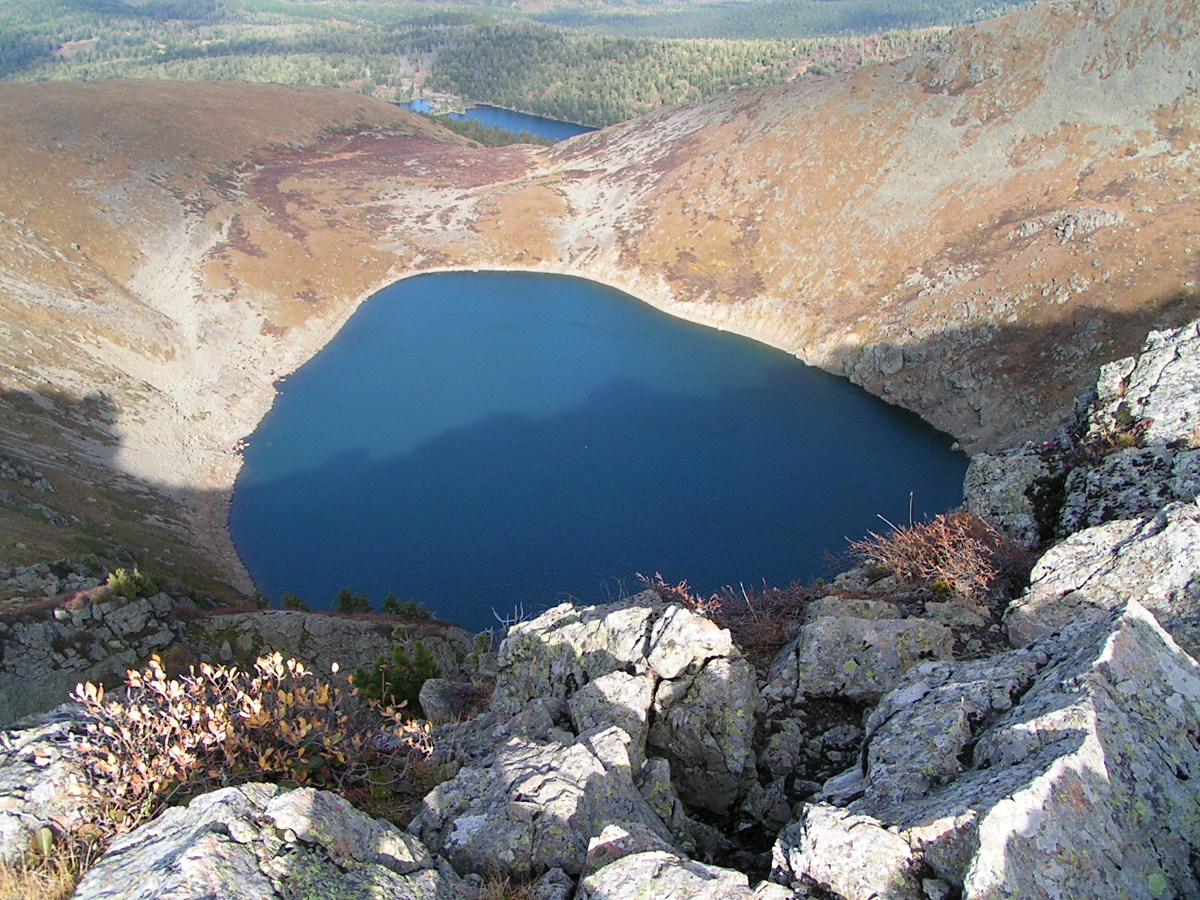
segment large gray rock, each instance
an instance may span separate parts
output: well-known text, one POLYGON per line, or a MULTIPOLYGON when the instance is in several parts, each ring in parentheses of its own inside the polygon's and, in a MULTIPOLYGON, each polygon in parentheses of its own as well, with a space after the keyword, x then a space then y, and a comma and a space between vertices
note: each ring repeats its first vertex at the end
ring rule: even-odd
POLYGON ((416 641, 420 639, 433 654, 443 677, 453 679, 463 674, 463 663, 472 650, 474 637, 463 629, 443 623, 402 623, 400 638, 392 637, 398 623, 385 619, 354 619, 335 615, 287 610, 266 610, 215 616, 200 621, 198 637, 214 650, 212 654, 218 662, 236 662, 247 667, 264 653, 279 652, 286 658, 294 658, 318 673, 328 673, 336 662, 343 674, 350 674, 358 666, 371 666, 380 655, 390 655, 396 642, 405 643, 410 653, 416 641), (221 658, 221 647, 227 647, 226 658, 221 658))
POLYGON ((1114 522, 1079 532, 1047 552, 1034 567, 1026 594, 1011 603, 1003 619, 1010 640, 1018 647, 1079 620, 1096 621, 1107 618, 1111 611, 1132 598, 1145 605, 1188 652, 1200 652, 1200 504, 1172 504, 1152 518, 1114 522))
POLYGON ((1151 447, 1123 449, 1113 453, 1092 466, 1075 469, 1067 478, 1064 503, 1059 517, 1058 534, 1065 536, 1085 528, 1117 520, 1152 516, 1167 504, 1177 501, 1192 501, 1200 492, 1200 450, 1179 450, 1159 445, 1151 447))
POLYGON ((756 900, 790 900, 794 893, 778 885, 764 884, 753 890, 749 889, 747 876, 741 872, 707 865, 660 850, 651 850, 626 856, 581 880, 576 900, 756 900))
POLYGON ((758 690, 753 669, 732 644, 729 633, 707 619, 681 607, 665 604, 651 591, 613 605, 578 608, 564 603, 530 622, 514 625, 500 649, 493 708, 500 715, 520 713, 535 698, 568 701, 578 728, 607 723, 619 725, 634 737, 633 760, 654 756, 670 759, 673 783, 684 802, 720 815, 728 814, 754 781, 753 735, 758 690), (649 712, 645 706, 647 692, 653 698, 649 712))
POLYGON ((649 719, 654 697, 655 683, 653 677, 630 675, 620 670, 603 675, 586 685, 566 699, 575 731, 581 733, 593 728, 614 725, 624 730, 630 737, 630 763, 633 771, 640 771, 644 758, 644 752, 649 730, 649 719))
POLYGON ((1150 420, 1143 439, 1149 444, 1180 444, 1194 447, 1200 444, 1200 392, 1195 388, 1200 381, 1200 320, 1175 330, 1150 332, 1138 356, 1119 360, 1102 367, 1096 386, 1096 396, 1089 418, 1090 434, 1101 436, 1117 433, 1134 423, 1150 420))
POLYGON ((384 897, 412 900, 458 900, 469 895, 469 887, 431 855, 419 841, 387 822, 369 818, 336 795, 307 788, 288 792, 275 785, 251 784, 201 795, 185 807, 171 808, 155 820, 118 839, 79 884, 75 900, 291 900, 302 897, 373 900, 384 897))
POLYGON ((458 720, 468 720, 477 715, 487 707, 491 695, 478 685, 468 682, 455 682, 439 678, 429 678, 424 681, 420 688, 418 699, 426 720, 435 725, 445 724, 458 720))
POLYGON ((1110 898, 1200 896, 1200 881, 1190 862, 1200 850, 1200 748, 1191 736, 1200 733, 1200 666, 1177 646, 1144 607, 1132 602, 1100 623, 1073 626, 1028 648, 987 661, 926 664, 910 671, 873 718, 863 763, 827 784, 822 801, 804 806, 799 825, 787 828, 775 846, 775 861, 780 876, 824 882, 849 900, 867 900, 885 883, 892 897, 920 897, 921 873, 931 871, 970 898, 1025 896, 1110 898), (887 882, 852 883, 830 871, 829 847, 845 858, 862 859, 887 882))
POLYGON ((953 657, 954 633, 943 624, 922 619, 868 619, 855 616, 822 616, 806 623, 797 637, 781 650, 772 665, 762 695, 769 704, 799 706, 810 697, 839 697, 857 701, 875 702, 898 681, 905 671, 919 662, 930 659, 949 659, 953 657))
POLYGON ((1011 452, 994 455, 980 453, 971 458, 964 481, 964 504, 968 511, 988 520, 1022 545, 1032 546, 1040 540, 1041 527, 1033 499, 1037 485, 1051 475, 1051 469, 1043 454, 1033 447, 1023 447, 1011 452))
POLYGON ((799 819, 780 832, 772 857, 776 873, 799 873, 809 880, 850 900, 921 900, 920 862, 906 839, 874 818, 822 804, 805 804, 799 819))
POLYGON ((435 852, 445 856, 459 873, 500 873, 524 880, 556 867, 574 876, 586 869, 589 841, 610 824, 646 828, 672 846, 671 833, 645 802, 634 783, 628 755, 629 735, 615 727, 586 733, 569 745, 513 740, 500 749, 487 767, 466 768, 428 794, 409 828, 435 852))
POLYGON ((0 861, 13 862, 29 849, 32 836, 42 827, 49 827, 58 834, 65 833, 80 822, 89 804, 85 775, 79 746, 86 736, 89 719, 79 707, 65 706, 50 713, 28 718, 0 734, 0 861))
POLYGON ((184 628, 174 615, 174 601, 165 593, 134 600, 117 597, 98 603, 85 603, 32 613, 7 625, 0 624, 0 726, 23 716, 48 710, 65 702, 77 683, 85 682, 119 683, 127 670, 141 665, 151 656, 179 640, 184 628))

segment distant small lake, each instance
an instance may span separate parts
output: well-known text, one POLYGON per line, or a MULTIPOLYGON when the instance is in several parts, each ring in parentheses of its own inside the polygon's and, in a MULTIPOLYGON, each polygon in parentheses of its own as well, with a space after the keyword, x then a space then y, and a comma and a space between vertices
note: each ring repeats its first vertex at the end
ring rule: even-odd
MULTIPOLYGON (((459 120, 475 120, 486 126, 517 132, 525 131, 535 135, 557 141, 597 130, 591 127, 488 105, 478 105, 467 109, 465 113, 450 113, 448 117, 459 120)), ((427 113, 435 110, 432 103, 428 99, 417 99, 403 106, 414 111, 427 113)))
POLYGON ((232 504, 231 533, 258 588, 275 601, 290 590, 315 608, 329 608, 343 585, 378 605, 389 592, 425 603, 437 614, 477 632, 520 603, 530 614, 569 597, 591 604, 638 590, 637 572, 683 580, 705 593, 726 584, 781 585, 836 573, 848 538, 908 520, 910 490, 917 518, 959 505, 966 457, 950 450, 952 438, 853 386, 757 342, 674 319, 616 290, 577 278, 539 274, 482 272, 422 275, 396 283, 365 303, 327 347, 283 384, 276 403, 250 440, 232 504))

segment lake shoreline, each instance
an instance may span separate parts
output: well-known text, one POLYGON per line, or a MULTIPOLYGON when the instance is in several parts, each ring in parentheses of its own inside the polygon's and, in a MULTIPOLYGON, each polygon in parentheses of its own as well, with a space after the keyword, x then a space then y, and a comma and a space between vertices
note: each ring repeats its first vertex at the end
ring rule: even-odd
POLYGON ((596 600, 596 575, 628 581, 638 572, 663 571, 706 592, 734 582, 783 584, 825 576, 825 552, 842 553, 845 535, 865 535, 877 512, 900 518, 908 496, 896 493, 890 471, 904 472, 922 514, 937 514, 960 503, 964 459, 946 449, 953 439, 836 377, 805 367, 789 354, 670 316, 619 289, 570 274, 457 270, 397 281, 374 296, 286 389, 287 395, 258 426, 233 495, 232 531, 264 593, 273 597, 289 591, 322 609, 353 572, 351 590, 413 597, 467 627, 472 592, 483 591, 497 603, 548 601, 560 593, 596 600), (343 539, 339 523, 352 519, 391 553, 387 560, 343 539), (512 537, 499 541, 493 530, 475 528, 474 503, 512 537), (689 509, 687 540, 664 519, 665 510, 689 509), (878 445, 894 448, 877 466, 867 461, 878 445), (730 510, 756 510, 731 530, 730 510), (817 419, 830 429, 820 441, 808 440, 817 419), (494 466, 505 475, 494 479, 477 477, 494 466), (513 492, 529 500, 513 507, 513 492), (680 440, 690 448, 682 465, 680 440))

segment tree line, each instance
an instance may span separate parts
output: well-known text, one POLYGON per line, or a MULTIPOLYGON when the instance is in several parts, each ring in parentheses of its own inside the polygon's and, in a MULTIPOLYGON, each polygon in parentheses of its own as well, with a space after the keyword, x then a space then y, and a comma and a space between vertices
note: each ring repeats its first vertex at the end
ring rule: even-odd
MULTIPOLYGON (((339 87, 401 102, 430 91, 594 126, 613 124, 667 105, 700 101, 737 88, 766 86, 843 71, 865 63, 895 58, 932 45, 943 33, 937 29, 812 38, 716 40, 635 37, 575 31, 484 8, 427 8, 353 0, 316 0, 304 4, 279 0, 151 0, 134 6, 117 0, 13 0, 0 6, 0 77, 8 79, 91 79, 124 77, 271 82, 339 87)), ((902 0, 772 0, 768 3, 738 5, 771 23, 786 4, 875 9, 878 22, 902 0)), ((920 0, 915 7, 959 8, 968 0, 920 0)), ((983 0, 988 6, 1011 4, 1019 0, 983 0)))

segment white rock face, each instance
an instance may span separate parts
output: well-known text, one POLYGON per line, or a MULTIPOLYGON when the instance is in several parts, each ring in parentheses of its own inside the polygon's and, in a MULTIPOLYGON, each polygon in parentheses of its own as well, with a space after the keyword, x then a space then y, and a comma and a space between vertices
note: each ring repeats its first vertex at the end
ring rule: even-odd
POLYGON ((924 659, 952 659, 954 639, 951 629, 942 624, 919 618, 861 618, 855 615, 820 616, 804 625, 798 637, 781 651, 772 665, 763 694, 764 701, 802 706, 806 698, 835 696, 858 701, 875 702, 898 681, 905 671, 924 659))
POLYGON ((337 795, 311 789, 287 791, 272 785, 249 784, 201 795, 185 807, 174 808, 115 842, 102 861, 83 878, 74 897, 84 900, 274 900, 304 896, 368 900, 384 896, 424 900, 453 900, 468 896, 469 887, 435 859, 419 841, 389 823, 366 816, 337 795))
POLYGON ((577 877, 587 866, 589 841, 610 825, 624 825, 649 831, 670 847, 671 834, 646 803, 634 783, 627 750, 630 736, 616 727, 587 733, 569 746, 512 740, 484 767, 464 769, 429 794, 409 829, 461 872, 500 872, 524 880, 557 867, 577 877))
POLYGON ((1193 446, 1200 444, 1200 393, 1197 389, 1196 375, 1200 362, 1200 322, 1194 322, 1177 330, 1150 332, 1139 356, 1118 361, 1103 367, 1097 382, 1097 395, 1091 419, 1091 431, 1095 434, 1113 434, 1138 421, 1150 420, 1144 439, 1151 444, 1189 443, 1193 446))
POLYGON ((1113 522, 1081 531, 1049 550, 1034 567, 1028 591, 1010 605, 1003 619, 1009 638, 1018 647, 1076 622, 1101 620, 1129 599, 1143 604, 1188 652, 1200 653, 1200 504, 1175 502, 1151 518, 1113 522))
POLYGON ((775 885, 761 885, 755 890, 749 889, 747 876, 740 872, 700 863, 662 851, 648 851, 624 857, 582 880, 576 900, 719 900, 753 900, 758 897, 767 900, 787 900, 793 896, 792 892, 775 885))
POLYGON ((1200 772, 1200 750, 1190 737, 1200 730, 1200 666, 1180 648, 1143 607, 1133 601, 1101 622, 1074 626, 1024 649, 986 661, 926 664, 912 669, 872 716, 863 763, 828 784, 821 799, 804 807, 799 823, 782 832, 774 850, 779 876, 821 882, 849 899, 922 897, 919 871, 926 866, 968 898, 1011 896, 1145 897, 1196 896, 1200 883, 1189 861, 1200 849, 1200 797, 1193 785, 1200 772), (856 860, 849 874, 832 863, 835 857, 856 860))
POLYGON ((639 762, 652 755, 670 760, 673 786, 685 802, 720 815, 727 814, 754 779, 753 737, 758 688, 753 669, 733 646, 729 633, 705 618, 680 607, 665 604, 649 590, 621 603, 599 607, 557 606, 530 622, 514 626, 500 650, 493 709, 516 716, 534 698, 567 700, 577 728, 603 720, 621 725, 636 740, 629 756, 639 762), (652 697, 650 708, 644 706, 647 693, 652 697))

